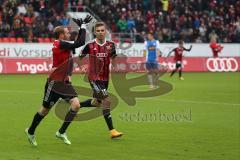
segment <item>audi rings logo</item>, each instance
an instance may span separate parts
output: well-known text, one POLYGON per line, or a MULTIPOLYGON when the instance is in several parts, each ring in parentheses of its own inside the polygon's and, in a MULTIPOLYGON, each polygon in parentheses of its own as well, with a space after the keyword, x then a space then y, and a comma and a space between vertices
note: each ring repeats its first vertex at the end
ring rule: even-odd
POLYGON ((3 70, 3 66, 1 62, 0 63, 0 72, 1 74, 3 70))
POLYGON ((207 69, 212 72, 234 72, 238 70, 238 63, 236 59, 232 58, 208 58, 206 64, 207 62, 207 69))

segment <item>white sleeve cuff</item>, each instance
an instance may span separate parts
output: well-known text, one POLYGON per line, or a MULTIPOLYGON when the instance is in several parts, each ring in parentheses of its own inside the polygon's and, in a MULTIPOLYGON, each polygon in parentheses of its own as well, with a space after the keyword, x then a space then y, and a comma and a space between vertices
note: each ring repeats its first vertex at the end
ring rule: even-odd
POLYGON ((87 25, 86 24, 82 24, 81 27, 81 29, 85 29, 86 31, 87 25))

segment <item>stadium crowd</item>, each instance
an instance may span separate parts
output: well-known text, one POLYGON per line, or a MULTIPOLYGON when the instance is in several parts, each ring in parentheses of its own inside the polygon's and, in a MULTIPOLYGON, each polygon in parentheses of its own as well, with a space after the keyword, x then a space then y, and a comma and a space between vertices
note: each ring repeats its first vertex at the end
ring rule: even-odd
POLYGON ((0 37, 22 37, 28 42, 35 42, 37 37, 46 37, 53 38, 52 31, 55 25, 68 25, 71 17, 67 17, 65 13, 66 9, 73 9, 74 5, 87 6, 106 23, 112 32, 133 33, 139 33, 144 36, 147 32, 153 32, 156 39, 157 39, 161 42, 175 42, 182 38, 186 42, 208 42, 213 38, 217 39, 219 42, 230 43, 236 43, 240 42, 240 1, 236 0, 47 0, 28 0, 24 1, 18 0, 0 0, 2 4, 0 8, 0 22, 1 30, 0 37))
POLYGON ((23 38, 23 41, 28 42, 37 42, 40 40, 37 38, 53 38, 52 32, 55 26, 60 25, 68 25, 71 17, 67 17, 64 11, 64 0, 48 0, 50 1, 42 0, 0 0, 1 5, 0 8, 0 37, 10 37, 23 38))
POLYGON ((89 5, 92 10, 104 21, 109 25, 113 32, 125 32, 140 33, 143 35, 147 32, 152 32, 155 34, 155 38, 162 42, 175 42, 182 38, 187 42, 209 42, 211 38, 215 38, 222 42, 229 43, 236 42, 240 42, 240 1, 236 0, 114 0, 102 0, 102 3, 93 3, 95 0, 90 0, 84 5, 89 5))

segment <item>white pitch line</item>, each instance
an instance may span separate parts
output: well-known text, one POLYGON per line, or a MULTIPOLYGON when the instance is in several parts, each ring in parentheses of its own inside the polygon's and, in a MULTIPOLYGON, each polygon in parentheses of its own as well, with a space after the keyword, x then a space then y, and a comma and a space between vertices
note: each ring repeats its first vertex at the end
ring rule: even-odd
POLYGON ((201 104, 205 104, 220 105, 227 105, 240 106, 240 103, 234 103, 220 102, 204 101, 197 101, 187 100, 183 100, 167 99, 162 99, 159 97, 160 98, 155 98, 151 97, 153 98, 149 97, 151 98, 137 98, 137 100, 144 100, 149 99, 157 101, 161 101, 172 102, 177 103, 175 102, 180 103, 188 103, 201 104))
MULTIPOLYGON (((137 98, 137 101, 146 100, 150 99, 148 100, 161 101, 169 102, 180 103, 187 103, 200 104, 204 104, 221 105, 225 105, 240 106, 240 103, 234 103, 220 102, 204 101, 199 101, 187 100, 183 100, 167 99, 161 99, 161 97, 156 98, 154 97, 150 97, 146 98, 137 98)), ((27 91, 19 90, 0 90, 0 93, 15 93, 20 94, 18 93, 29 94, 42 94, 42 92, 27 91)))

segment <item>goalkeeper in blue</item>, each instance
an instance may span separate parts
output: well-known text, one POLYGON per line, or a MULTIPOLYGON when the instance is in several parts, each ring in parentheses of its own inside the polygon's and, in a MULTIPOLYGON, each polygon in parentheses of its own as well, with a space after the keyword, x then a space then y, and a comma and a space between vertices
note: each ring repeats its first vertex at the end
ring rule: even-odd
POLYGON ((159 69, 158 58, 161 54, 160 48, 159 45, 159 41, 154 39, 154 37, 152 33, 148 33, 147 38, 147 39, 144 43, 145 47, 144 51, 144 55, 146 58, 146 67, 148 74, 148 79, 150 87, 150 89, 153 89, 158 87, 156 83, 159 77, 159 69))

